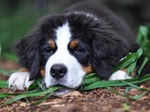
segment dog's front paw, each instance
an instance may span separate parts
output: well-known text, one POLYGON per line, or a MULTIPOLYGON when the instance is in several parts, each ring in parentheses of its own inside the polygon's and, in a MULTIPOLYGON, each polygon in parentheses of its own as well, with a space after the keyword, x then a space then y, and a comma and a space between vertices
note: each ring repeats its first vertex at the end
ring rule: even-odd
POLYGON ((8 80, 8 85, 10 89, 15 90, 24 90, 29 88, 29 86, 35 81, 29 81, 29 76, 31 75, 27 72, 16 72, 12 74, 8 80))
POLYGON ((131 78, 125 71, 119 70, 117 71, 110 76, 109 79, 110 80, 119 80, 130 79, 131 78))

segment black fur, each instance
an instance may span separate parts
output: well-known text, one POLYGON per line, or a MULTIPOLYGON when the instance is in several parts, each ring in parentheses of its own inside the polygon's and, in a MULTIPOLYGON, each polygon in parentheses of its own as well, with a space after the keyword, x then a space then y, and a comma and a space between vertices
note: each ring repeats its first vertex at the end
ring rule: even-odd
POLYGON ((15 46, 15 50, 19 57, 20 65, 21 63, 22 67, 24 67, 28 69, 32 75, 30 75, 30 80, 32 80, 36 77, 37 77, 38 74, 40 74, 40 66, 41 58, 39 50, 42 37, 41 39, 41 36, 40 31, 37 29, 30 34, 24 38, 18 41, 15 46))
POLYGON ((30 80, 37 78, 40 73, 40 68, 45 65, 47 59, 53 54, 48 54, 44 55, 43 51, 43 47, 47 41, 51 38, 51 39, 55 40, 56 36, 54 30, 58 27, 63 25, 67 20, 70 26, 72 35, 72 39, 76 39, 80 40, 81 46, 84 46, 86 53, 79 56, 75 56, 80 63, 84 66, 86 66, 90 63, 94 71, 102 78, 107 79, 112 73, 113 69, 121 58, 130 52, 136 50, 137 46, 134 40, 135 35, 134 35, 129 27, 119 18, 110 11, 102 6, 94 3, 80 3, 69 8, 63 12, 57 15, 50 15, 46 17, 41 21, 39 25, 37 25, 33 32, 21 40, 16 44, 15 48, 20 60, 21 65, 29 69, 30 73, 30 80), (87 17, 85 13, 91 13, 94 17, 87 17), (76 14, 75 11, 82 11, 78 14, 76 14), (98 18, 96 21, 95 17, 98 18))

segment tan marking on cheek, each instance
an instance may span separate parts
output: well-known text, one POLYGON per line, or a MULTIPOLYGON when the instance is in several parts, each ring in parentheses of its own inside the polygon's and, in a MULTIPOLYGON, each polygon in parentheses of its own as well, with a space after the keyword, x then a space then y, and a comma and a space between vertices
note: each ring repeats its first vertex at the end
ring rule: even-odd
POLYGON ((53 40, 49 40, 49 42, 48 42, 50 46, 50 47, 54 49, 56 46, 55 47, 55 42, 53 40))
POLYGON ((41 72, 42 77, 45 77, 45 68, 41 68, 40 74, 41 72))
POLYGON ((76 47, 78 44, 78 40, 74 40, 70 42, 70 48, 72 48, 72 49, 76 47))
POLYGON ((25 68, 21 68, 21 69, 17 71, 19 72, 29 72, 29 70, 25 68))
POLYGON ((84 67, 82 67, 83 71, 85 71, 87 73, 91 73, 93 71, 91 65, 84 67))

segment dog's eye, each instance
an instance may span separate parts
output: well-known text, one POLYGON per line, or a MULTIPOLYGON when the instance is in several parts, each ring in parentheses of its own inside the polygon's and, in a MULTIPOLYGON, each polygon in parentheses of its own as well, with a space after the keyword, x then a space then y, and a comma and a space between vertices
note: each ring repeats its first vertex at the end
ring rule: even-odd
POLYGON ((52 48, 47 48, 43 51, 46 53, 53 53, 54 52, 52 48))
POLYGON ((74 49, 74 53, 77 54, 84 53, 86 51, 82 48, 78 47, 74 49))

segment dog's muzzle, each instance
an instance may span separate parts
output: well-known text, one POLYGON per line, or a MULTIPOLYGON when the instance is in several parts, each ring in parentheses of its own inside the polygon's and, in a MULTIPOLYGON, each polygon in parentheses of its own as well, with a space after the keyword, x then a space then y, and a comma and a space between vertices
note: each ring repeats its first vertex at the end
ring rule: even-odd
MULTIPOLYGON (((59 80, 63 78, 67 73, 68 71, 67 67, 63 64, 55 64, 51 67, 50 71, 50 75, 56 80, 59 80)), ((63 87, 52 94, 55 96, 59 96, 69 93, 71 90, 65 87, 63 87)))

